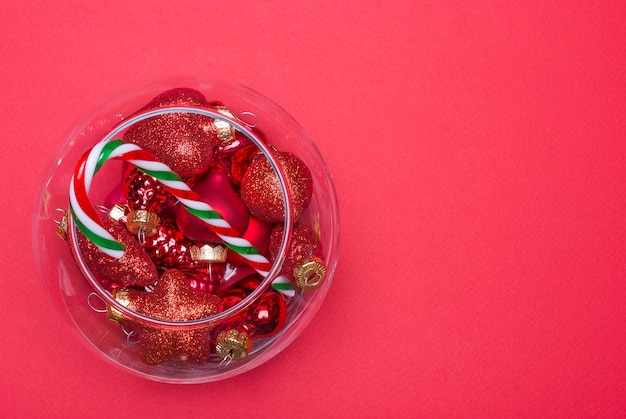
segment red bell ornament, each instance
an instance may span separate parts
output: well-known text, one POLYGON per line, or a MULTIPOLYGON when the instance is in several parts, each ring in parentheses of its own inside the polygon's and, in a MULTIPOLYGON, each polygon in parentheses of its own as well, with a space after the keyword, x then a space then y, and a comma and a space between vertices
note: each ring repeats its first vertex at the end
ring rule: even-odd
POLYGON ((126 227, 133 234, 144 238, 156 234, 159 225, 161 221, 157 213, 175 202, 175 198, 165 190, 158 180, 142 172, 136 168, 130 168, 127 172, 123 184, 123 195, 130 210, 130 214, 127 214, 126 227))
POLYGON ((169 192, 165 188, 160 181, 155 178, 144 173, 139 169, 134 167, 130 167, 125 173, 124 180, 122 184, 122 194, 131 210, 137 210, 141 209, 159 213, 175 205, 177 201, 175 197, 169 192))

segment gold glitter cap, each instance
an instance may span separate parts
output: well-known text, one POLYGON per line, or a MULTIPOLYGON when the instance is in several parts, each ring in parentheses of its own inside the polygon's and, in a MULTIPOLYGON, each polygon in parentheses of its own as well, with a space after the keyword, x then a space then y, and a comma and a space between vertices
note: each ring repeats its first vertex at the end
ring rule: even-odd
POLYGON ((212 245, 206 244, 200 247, 193 245, 190 248, 191 259, 195 261, 200 261, 218 263, 225 263, 227 259, 227 253, 228 249, 221 245, 212 245))
MULTIPOLYGON (((214 125, 217 131, 217 136, 221 142, 223 146, 227 145, 233 141, 235 137, 235 129, 228 122, 216 119, 214 121, 214 125)), ((216 107, 216 111, 219 113, 232 119, 237 119, 228 108, 224 106, 220 105, 216 107)))
POLYGON ((68 222, 68 212, 64 212, 62 217, 57 226, 56 232, 58 236, 64 240, 67 240, 68 222))
POLYGON ((306 258, 298 262, 294 269, 294 277, 299 287, 306 290, 310 290, 317 289, 322 284, 326 277, 327 271, 324 261, 321 258, 315 257, 306 258))
POLYGON ((216 352, 221 358, 226 359, 239 360, 245 358, 252 349, 252 341, 246 333, 240 332, 235 329, 232 329, 220 332, 216 340, 216 352))
POLYGON ((109 211, 108 216, 111 219, 117 222, 119 222, 124 219, 125 222, 126 212, 128 208, 128 207, 124 205, 120 205, 119 203, 114 205, 112 209, 109 211))
MULTIPOLYGON (((130 304, 129 295, 129 290, 125 288, 118 288, 113 290, 112 295, 115 300, 120 303, 126 307, 130 304)), ((124 320, 124 315, 118 310, 112 306, 107 306, 107 312, 108 320, 114 323, 121 324, 122 320, 124 320)))
POLYGON ((160 224, 160 219, 157 214, 146 210, 132 210, 127 216, 126 228, 133 234, 137 235, 142 229, 146 237, 152 236, 157 232, 157 228, 160 224))

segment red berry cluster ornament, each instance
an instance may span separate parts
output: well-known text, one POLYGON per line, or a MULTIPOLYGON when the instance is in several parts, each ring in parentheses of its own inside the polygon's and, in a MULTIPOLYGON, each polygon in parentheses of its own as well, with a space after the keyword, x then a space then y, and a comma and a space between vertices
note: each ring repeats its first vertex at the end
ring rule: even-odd
MULTIPOLYGON (((160 321, 177 322, 205 319, 237 305, 263 284, 263 277, 252 269, 246 255, 225 244, 222 233, 218 233, 185 204, 157 174, 126 163, 119 184, 104 198, 104 206, 111 209, 103 225, 113 238, 124 245, 123 257, 117 259, 103 252, 88 235, 77 233, 77 257, 81 258, 91 273, 119 304, 132 312, 160 321)), ((194 113, 170 112, 144 119, 131 126, 123 133, 124 141, 140 147, 173 170, 172 181, 184 181, 228 226, 228 232, 252 245, 255 252, 273 263, 279 253, 284 233, 285 207, 278 177, 266 157, 250 140, 223 121, 194 113)), ((247 307, 217 324, 201 328, 181 329, 162 327, 140 320, 113 307, 109 307, 109 319, 138 334, 140 358, 147 364, 154 365, 174 359, 197 363, 210 362, 212 353, 230 361, 245 357, 252 349, 254 340, 270 337, 280 331, 286 321, 289 301, 279 292, 268 287, 247 307)), ((275 157, 286 178, 293 211, 293 230, 280 273, 285 280, 295 282, 303 289, 314 289, 323 282, 326 272, 318 234, 303 217, 312 197, 313 177, 304 162, 292 153, 275 151, 275 157)), ((209 102, 200 92, 186 88, 178 88, 160 94, 138 112, 178 106, 206 108, 235 119, 229 109, 217 102, 209 102)))

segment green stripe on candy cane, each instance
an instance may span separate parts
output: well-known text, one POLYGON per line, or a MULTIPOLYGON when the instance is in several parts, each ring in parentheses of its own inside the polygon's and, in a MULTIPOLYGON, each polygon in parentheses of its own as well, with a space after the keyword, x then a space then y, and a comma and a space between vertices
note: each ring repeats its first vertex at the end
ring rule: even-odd
POLYGON ((113 140, 104 144, 101 151, 97 161, 94 173, 95 174, 109 158, 109 157, 114 150, 122 144, 125 143, 121 140, 117 139, 118 140, 113 140))
POLYGON ((187 211, 196 216, 199 218, 214 219, 218 219, 222 218, 220 214, 216 211, 212 210, 200 210, 187 207, 187 211))
POLYGON ((294 283, 290 281, 287 277, 281 275, 273 281, 272 285, 273 289, 277 291, 282 292, 293 290, 295 289, 295 287, 294 283))
POLYGON ((91 241, 99 247, 105 247, 112 250, 124 251, 125 246, 117 241, 108 239, 97 234, 88 229, 80 220, 76 215, 72 209, 70 209, 74 220, 76 224, 79 229, 87 239, 91 241))
MULTIPOLYGON (((91 178, 102 166, 108 159, 119 159, 128 161, 147 174, 159 180, 181 203, 188 211, 202 220, 214 231, 220 236, 226 245, 241 256, 260 274, 265 277, 271 264, 255 247, 246 240, 239 237, 238 233, 214 210, 207 204, 181 180, 178 175, 148 152, 133 144, 126 143, 121 140, 117 139, 106 143, 97 145, 80 161, 74 176, 73 183, 81 186, 69 192, 74 194, 75 199, 71 199, 72 215, 79 229, 91 241, 108 254, 117 257, 112 253, 121 251, 125 246, 115 241, 105 230, 102 235, 89 228, 88 224, 101 224, 99 219, 84 220, 89 222, 83 222, 80 218, 87 218, 94 213, 86 196, 89 186, 83 183, 87 177, 91 178), (88 211, 74 211, 73 207, 76 203, 88 211), (93 168, 93 173, 89 173, 89 168, 93 168)), ((276 291, 280 292, 287 297, 295 295, 295 284, 280 276, 272 284, 276 291)))

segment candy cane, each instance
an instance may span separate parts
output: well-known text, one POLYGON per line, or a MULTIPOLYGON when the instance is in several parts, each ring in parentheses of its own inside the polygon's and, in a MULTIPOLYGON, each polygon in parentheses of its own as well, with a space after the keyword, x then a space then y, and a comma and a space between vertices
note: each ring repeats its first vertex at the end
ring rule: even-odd
MULTIPOLYGON (((155 178, 192 214, 199 218, 224 241, 227 246, 245 259, 247 263, 263 277, 267 276, 272 264, 246 239, 239 237, 239 233, 216 211, 209 205, 202 201, 201 197, 182 181, 178 175, 149 152, 136 145, 117 139, 99 143, 81 157, 71 180, 69 193, 71 214, 79 230, 91 241, 106 254, 115 258, 121 258, 124 252, 124 245, 116 241, 104 227, 94 208, 89 201, 88 194, 93 177, 107 160, 112 159, 128 161, 148 175, 155 178)), ((280 276, 272 282, 273 288, 288 297, 295 295, 294 284, 280 276)))

